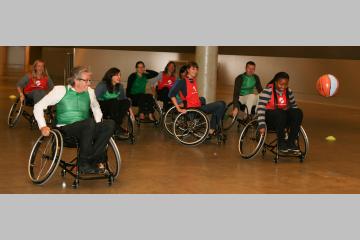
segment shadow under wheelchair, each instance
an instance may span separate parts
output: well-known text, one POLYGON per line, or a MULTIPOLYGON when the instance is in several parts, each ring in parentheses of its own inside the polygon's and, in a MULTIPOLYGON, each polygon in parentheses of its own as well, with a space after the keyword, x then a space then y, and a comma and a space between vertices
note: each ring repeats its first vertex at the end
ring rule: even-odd
POLYGON ((51 179, 51 178, 57 171, 59 165, 61 168, 61 176, 64 177, 68 174, 72 176, 74 179, 72 186, 74 188, 78 188, 81 180, 107 179, 110 186, 120 174, 121 160, 120 153, 113 139, 111 137, 106 148, 106 158, 99 168, 103 170, 102 173, 96 174, 81 174, 77 162, 79 154, 79 146, 76 139, 63 138, 62 134, 56 129, 50 130, 50 135, 46 137, 40 136, 34 145, 29 158, 28 170, 29 176, 32 182, 37 185, 43 185, 51 179), (76 156, 69 160, 63 160, 63 152, 65 148, 69 148, 76 149, 76 156))

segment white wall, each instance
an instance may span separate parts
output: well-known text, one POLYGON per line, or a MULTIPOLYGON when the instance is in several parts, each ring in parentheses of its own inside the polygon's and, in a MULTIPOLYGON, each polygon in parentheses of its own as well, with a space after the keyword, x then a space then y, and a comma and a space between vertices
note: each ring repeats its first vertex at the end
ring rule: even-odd
POLYGON ((279 71, 286 71, 290 76, 290 87, 294 90, 296 99, 304 101, 343 106, 348 106, 356 108, 360 108, 360 101, 358 100, 360 85, 360 60, 343 60, 321 59, 299 58, 271 57, 246 56, 226 55, 219 55, 219 67, 218 80, 219 84, 233 87, 235 77, 244 70, 246 62, 250 60, 256 62, 256 73, 260 76, 263 86, 279 71), (323 97, 318 94, 315 87, 316 82, 319 77, 327 72, 337 77, 340 83, 339 91, 336 96, 328 98, 323 97))
POLYGON ((74 65, 84 65, 89 67, 93 74, 92 78, 93 80, 92 87, 95 87, 98 81, 100 81, 107 70, 112 67, 116 67, 121 70, 122 80, 125 86, 129 75, 135 71, 135 63, 138 61, 143 61, 147 68, 158 72, 163 70, 168 62, 169 61, 177 61, 175 62, 193 60, 193 54, 185 54, 165 52, 152 52, 136 51, 114 50, 86 49, 76 48, 75 53, 74 65))
MULTIPOLYGON (((24 67, 25 63, 25 47, 8 47, 7 50, 7 64, 9 65, 18 65, 18 67, 24 67)), ((14 67, 16 66, 12 66, 14 67)))
MULTIPOLYGON (((232 99, 232 95, 234 80, 237 75, 243 72, 247 61, 251 60, 257 63, 256 73, 260 76, 263 86, 279 71, 285 71, 289 73, 290 77, 290 87, 294 90, 297 101, 305 101, 331 105, 346 106, 360 109, 360 101, 358 100, 360 85, 360 60, 341 60, 321 59, 299 58, 273 57, 246 56, 232 55, 219 55, 218 62, 217 98, 228 102, 232 99), (318 78, 324 73, 330 73, 337 77, 340 83, 339 93, 334 97, 328 98, 320 96, 316 91, 315 85, 318 78)), ((116 67, 120 69, 122 73, 122 81, 126 84, 129 74, 135 71, 135 63, 140 60, 144 61, 147 68, 157 71, 163 70, 167 62, 171 60, 176 61, 186 61, 194 59, 194 54, 185 54, 161 52, 128 51, 120 50, 111 50, 85 49, 77 48, 74 63, 76 65, 88 65, 92 69, 94 82, 91 86, 96 87, 97 81, 101 80, 106 70, 112 67, 116 67)))

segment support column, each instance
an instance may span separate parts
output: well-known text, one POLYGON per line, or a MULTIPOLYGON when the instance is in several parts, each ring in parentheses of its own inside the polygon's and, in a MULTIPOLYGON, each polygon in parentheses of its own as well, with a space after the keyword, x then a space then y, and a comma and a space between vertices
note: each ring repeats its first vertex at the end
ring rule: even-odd
POLYGON ((212 102, 216 100, 217 69, 218 61, 218 46, 197 46, 196 49, 195 60, 199 66, 199 71, 197 79, 197 84, 199 91, 199 95, 205 97, 207 102, 208 103, 212 102))

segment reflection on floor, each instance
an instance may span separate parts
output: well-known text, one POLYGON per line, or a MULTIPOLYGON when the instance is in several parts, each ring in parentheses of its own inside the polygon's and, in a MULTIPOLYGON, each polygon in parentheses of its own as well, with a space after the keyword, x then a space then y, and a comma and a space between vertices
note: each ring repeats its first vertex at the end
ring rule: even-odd
MULTIPOLYGON (((305 118, 303 124, 310 140, 310 151, 304 163, 299 163, 297 159, 281 159, 277 165, 272 162, 273 156, 267 153, 263 159, 260 155, 252 160, 245 160, 240 157, 237 148, 239 132, 234 126, 228 133, 228 140, 225 145, 217 145, 215 141, 195 147, 189 147, 181 145, 158 128, 148 125, 143 125, 136 129, 136 143, 132 145, 124 141, 117 142, 123 161, 120 177, 110 188, 106 180, 90 181, 81 181, 79 188, 75 190, 70 187, 73 179, 67 175, 64 181, 68 184, 66 188, 62 188, 63 181, 60 175, 60 169, 48 183, 43 186, 33 185, 29 179, 27 171, 28 158, 32 147, 40 133, 37 129, 31 130, 28 123, 25 119, 21 119, 17 127, 13 129, 8 128, 6 122, 11 102, 8 96, 16 93, 15 88, 16 81, 20 78, 22 73, 13 71, 0 74, 0 130, 1 134, 0 143, 1 147, 0 158, 0 193, 116 193, 250 193, 360 193, 360 152, 358 144, 360 139, 360 110, 347 109, 307 103, 299 103, 304 112, 305 118), (324 139, 329 135, 333 135, 338 139, 334 142, 329 142, 324 139)), ((229 101, 231 97, 226 90, 219 89, 218 98, 229 101)))

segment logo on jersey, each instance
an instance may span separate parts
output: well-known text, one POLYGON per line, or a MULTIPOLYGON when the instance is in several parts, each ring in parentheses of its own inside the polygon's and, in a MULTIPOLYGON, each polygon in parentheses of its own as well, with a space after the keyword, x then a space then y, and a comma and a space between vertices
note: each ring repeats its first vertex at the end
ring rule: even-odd
POLYGON ((284 104, 285 102, 284 98, 283 97, 279 97, 279 102, 280 104, 284 104))

